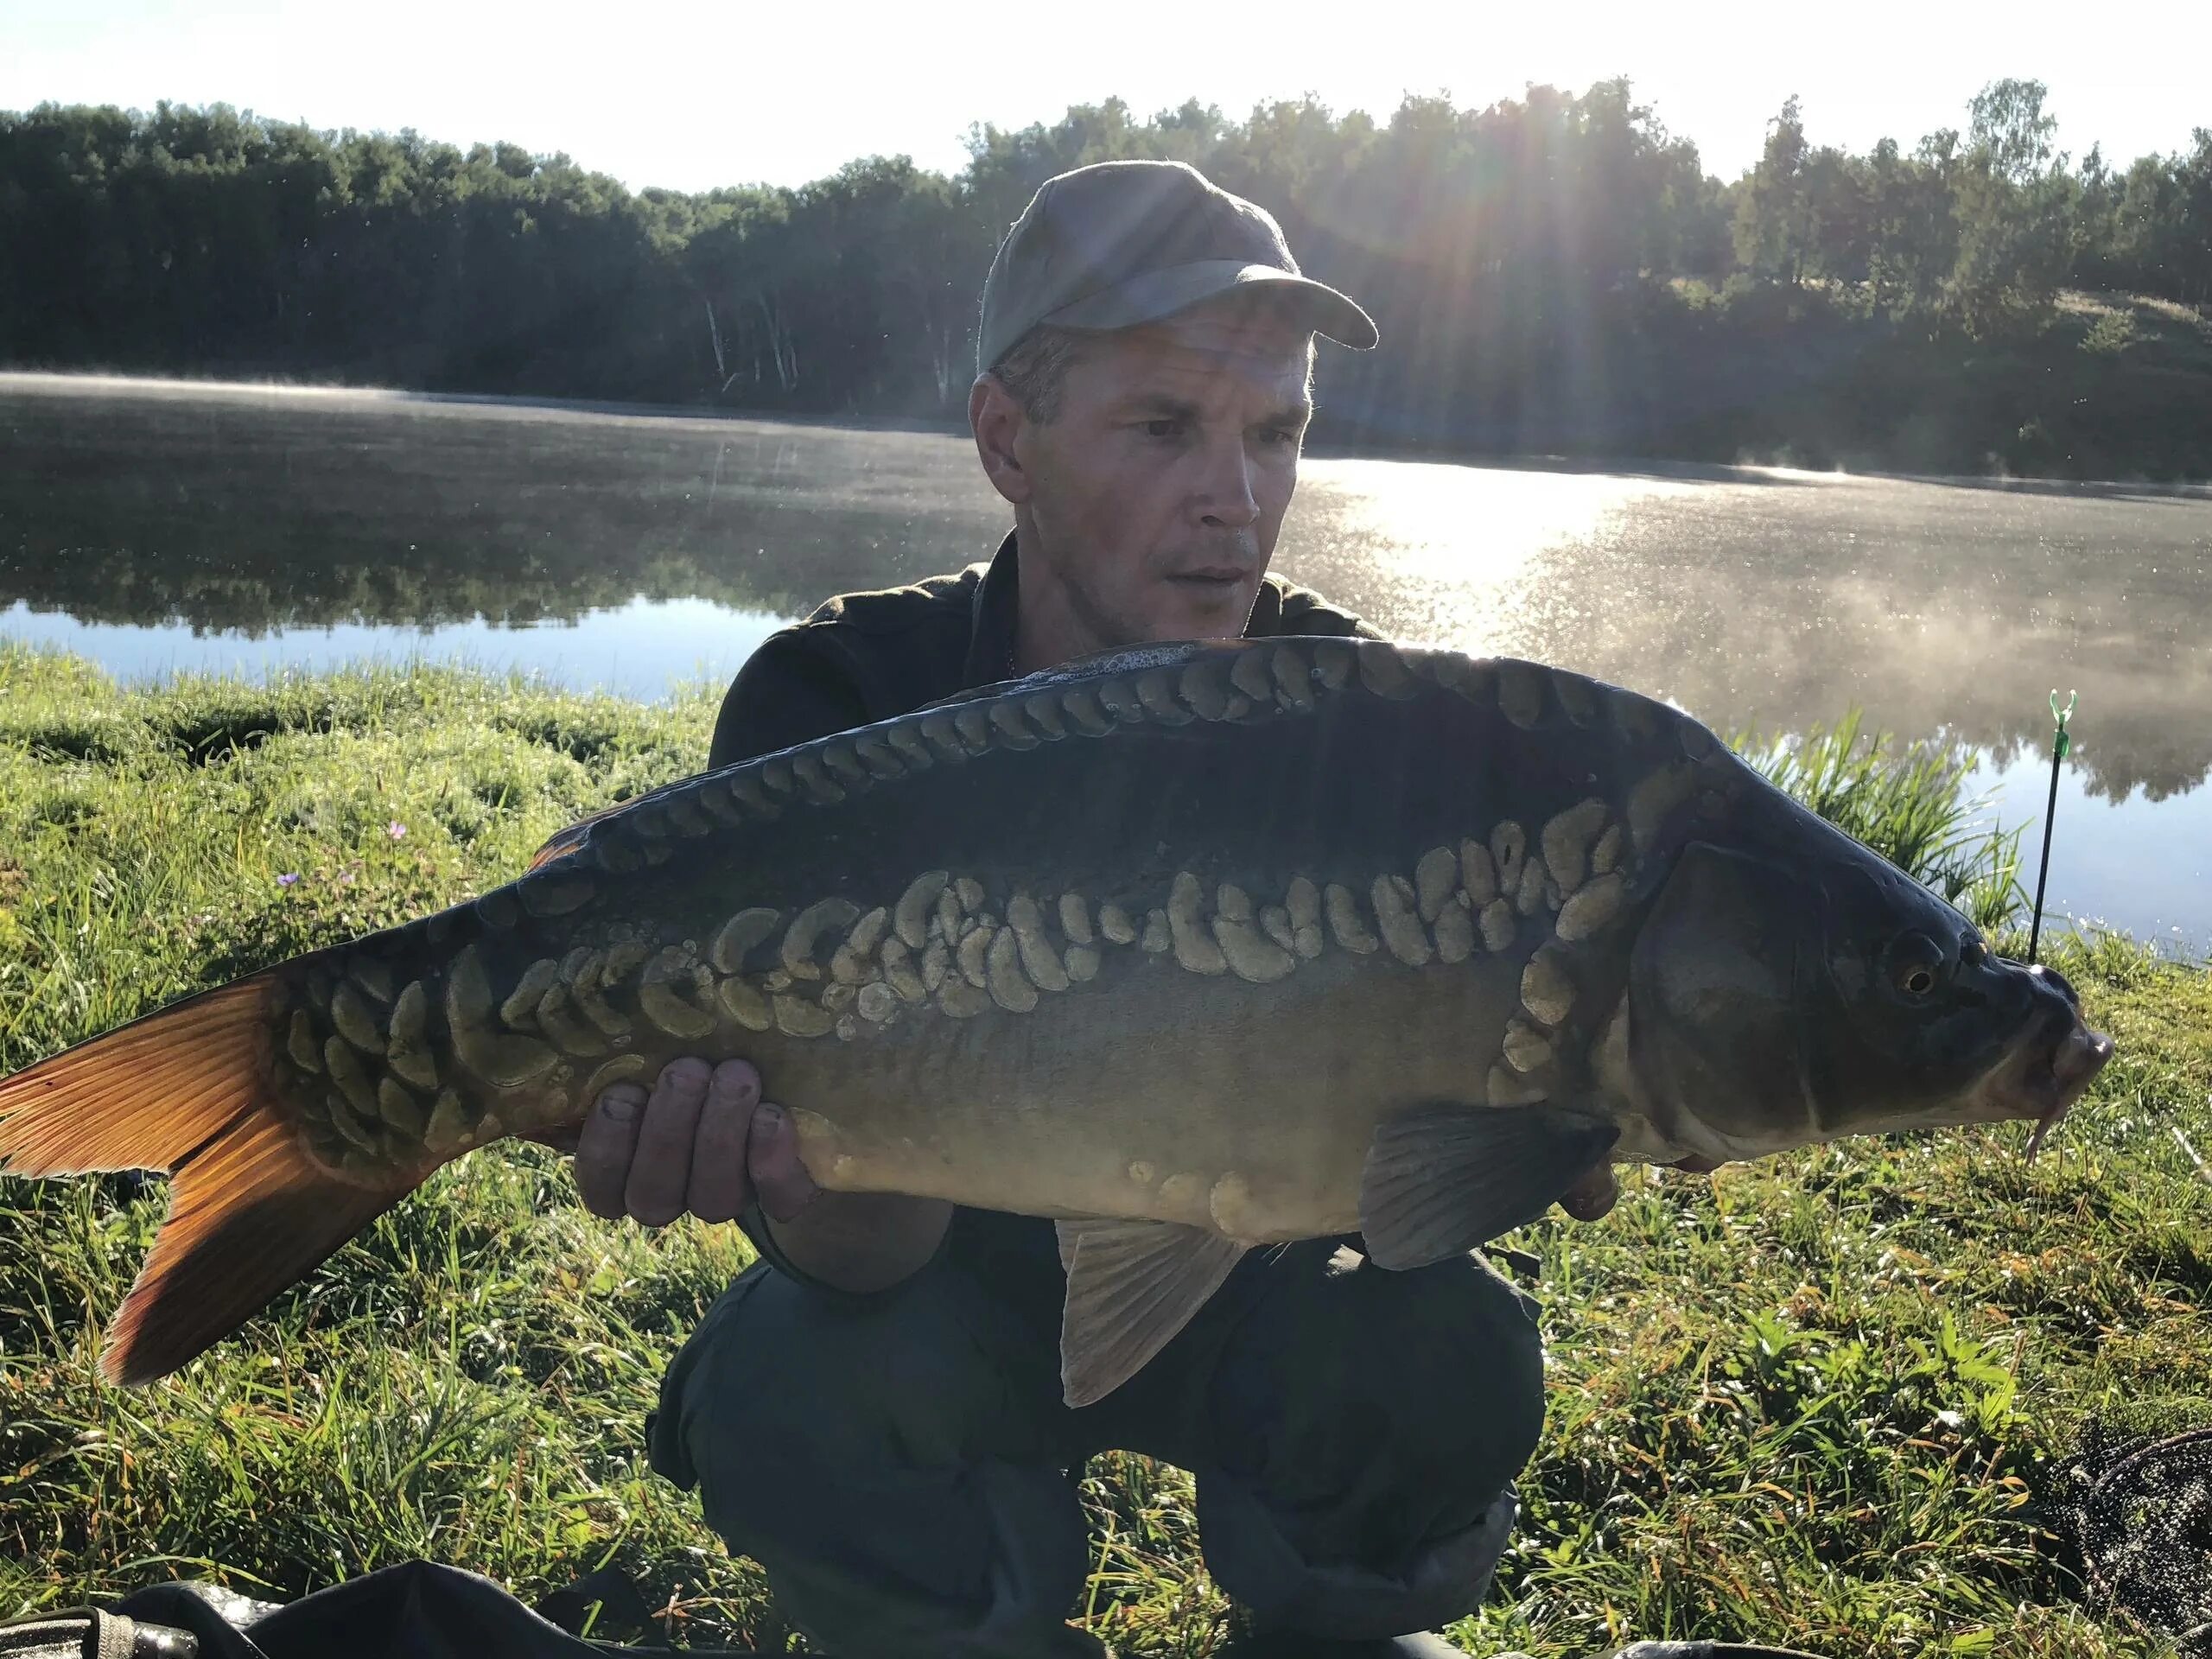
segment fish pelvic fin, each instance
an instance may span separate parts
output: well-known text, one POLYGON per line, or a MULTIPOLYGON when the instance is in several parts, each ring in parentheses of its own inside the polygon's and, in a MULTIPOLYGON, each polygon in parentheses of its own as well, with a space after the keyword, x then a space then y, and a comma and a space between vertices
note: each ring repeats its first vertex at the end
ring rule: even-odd
POLYGON ((111 1381, 141 1385, 172 1371, 238 1327, 274 1295, 302 1277, 415 1184, 378 1192, 339 1180, 311 1159, 271 1088, 270 1001, 276 986, 266 973, 177 1002, 0 1081, 0 1173, 42 1177, 143 1168, 171 1176, 171 1205, 151 1252, 110 1326, 100 1369, 111 1381))

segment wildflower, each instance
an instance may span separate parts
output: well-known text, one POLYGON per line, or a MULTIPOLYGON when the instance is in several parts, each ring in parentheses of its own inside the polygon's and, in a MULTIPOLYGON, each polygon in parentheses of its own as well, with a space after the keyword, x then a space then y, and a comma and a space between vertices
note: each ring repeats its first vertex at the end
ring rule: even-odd
POLYGON ((404 838, 407 833, 407 827, 404 823, 395 820, 389 823, 387 826, 387 835, 395 841, 404 838))
POLYGON ((301 879, 299 873, 283 873, 276 877, 277 883, 281 887, 289 888, 296 884, 301 879))

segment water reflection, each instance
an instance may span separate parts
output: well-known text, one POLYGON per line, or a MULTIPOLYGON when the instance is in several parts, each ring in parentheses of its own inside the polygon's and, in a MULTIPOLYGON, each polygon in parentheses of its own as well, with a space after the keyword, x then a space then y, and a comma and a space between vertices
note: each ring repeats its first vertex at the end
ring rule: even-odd
POLYGON ((0 604, 15 600, 85 620, 240 632, 339 624, 432 626, 473 620, 513 626, 620 607, 634 599, 703 598, 737 608, 791 614, 831 591, 929 572, 956 546, 965 559, 1000 526, 986 486, 957 475, 957 449, 945 435, 747 422, 677 420, 394 396, 284 393, 0 376, 0 604))
MULTIPOLYGON (((465 655, 652 696, 675 675, 728 674, 773 623, 834 592, 910 579, 985 556, 1007 522, 964 438, 933 432, 681 418, 348 393, 289 393, 0 376, 0 631, 73 645, 128 675, 390 654, 465 655)), ((2212 942, 2212 791, 2186 795, 2212 772, 2212 491, 1903 481, 1692 467, 1479 466, 1313 457, 1286 531, 1278 565, 1402 636, 1542 658, 1672 698, 1717 727, 1796 731, 1856 703, 1903 736, 1955 736, 1986 751, 2005 791, 2008 822, 2039 817, 2041 791, 2023 789, 2048 739, 2047 690, 2079 688, 2081 741, 2069 780, 2107 872, 2084 887, 2055 860, 2053 881, 2094 907, 2126 888, 2126 925, 2175 925, 2212 942)))

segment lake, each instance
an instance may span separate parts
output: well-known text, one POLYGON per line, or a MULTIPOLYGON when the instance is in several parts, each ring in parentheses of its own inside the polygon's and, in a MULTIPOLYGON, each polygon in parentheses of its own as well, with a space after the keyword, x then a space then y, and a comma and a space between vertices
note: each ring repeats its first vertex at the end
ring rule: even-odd
MULTIPOLYGON (((261 671, 376 656, 454 658, 655 698, 681 677, 725 681, 767 632, 832 593, 903 581, 986 557, 1009 522, 963 435, 365 393, 0 374, 0 633, 80 651, 129 680, 186 670, 261 671)), ((2060 787, 2049 907, 2202 956, 2212 944, 2212 490, 1912 480, 1657 464, 1465 464, 1313 456, 1308 459, 1274 565, 1404 639, 1542 659, 1673 700, 1718 729, 1794 733, 1862 705, 1871 726, 1972 746, 1999 822, 2026 824, 2031 882, 2048 779, 2050 690, 2079 689, 2075 747, 2060 787)))

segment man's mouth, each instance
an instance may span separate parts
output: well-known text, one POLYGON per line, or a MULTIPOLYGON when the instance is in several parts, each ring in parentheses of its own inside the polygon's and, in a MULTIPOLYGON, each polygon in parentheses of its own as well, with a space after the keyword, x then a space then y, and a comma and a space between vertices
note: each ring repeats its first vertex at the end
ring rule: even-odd
POLYGON ((1236 586, 1249 580, 1249 573, 1242 568, 1232 566, 1203 568, 1173 574, 1168 580, 1179 584, 1205 588, 1219 588, 1236 586))

